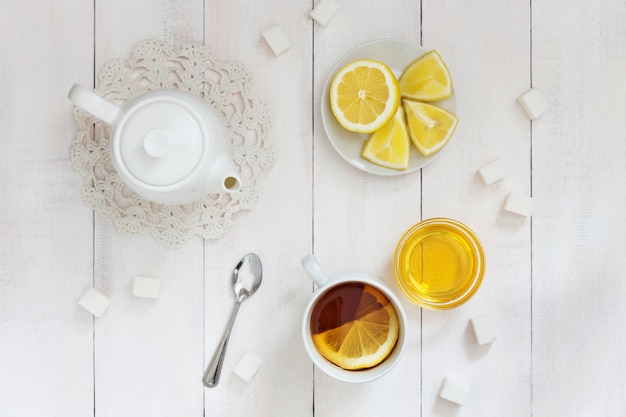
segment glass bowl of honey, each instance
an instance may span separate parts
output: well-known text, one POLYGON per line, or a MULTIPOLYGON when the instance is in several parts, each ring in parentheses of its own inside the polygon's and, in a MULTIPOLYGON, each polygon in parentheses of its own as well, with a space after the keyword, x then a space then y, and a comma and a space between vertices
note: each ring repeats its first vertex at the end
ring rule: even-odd
POLYGON ((483 247, 475 233, 462 223, 452 219, 442 218, 431 218, 420 222, 411 227, 402 237, 397 245, 394 256, 394 275, 399 288, 409 300, 421 307, 432 310, 450 309, 461 305, 472 297, 481 284, 485 267, 485 259, 483 247))

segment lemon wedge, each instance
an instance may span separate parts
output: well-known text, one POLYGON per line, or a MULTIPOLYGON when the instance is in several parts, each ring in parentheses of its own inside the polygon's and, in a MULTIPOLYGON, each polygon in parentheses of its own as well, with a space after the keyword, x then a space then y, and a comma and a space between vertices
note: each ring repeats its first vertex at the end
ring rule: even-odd
POLYGON ((362 152, 362 157, 374 164, 388 168, 399 170, 404 170, 409 167, 410 159, 410 141, 405 120, 403 107, 399 106, 396 112, 392 118, 378 130, 371 134, 365 143, 362 152))
POLYGON ((440 150, 448 141, 452 136, 455 131, 458 124, 458 117, 442 108, 431 104, 403 99, 402 104, 405 111, 409 135, 413 143, 417 148, 419 152, 426 156, 432 155, 440 150))
POLYGON ((432 50, 414 61, 405 69, 399 79, 399 86, 402 97, 422 101, 435 101, 444 99, 452 95, 452 80, 448 69, 444 61, 436 50, 432 50))
POLYGON ((346 65, 339 70, 332 80, 329 93, 331 109, 338 122, 346 129, 353 132, 370 133, 379 129, 394 116, 399 105, 400 99, 400 91, 396 77, 388 66, 381 62, 372 60, 356 60, 346 65))

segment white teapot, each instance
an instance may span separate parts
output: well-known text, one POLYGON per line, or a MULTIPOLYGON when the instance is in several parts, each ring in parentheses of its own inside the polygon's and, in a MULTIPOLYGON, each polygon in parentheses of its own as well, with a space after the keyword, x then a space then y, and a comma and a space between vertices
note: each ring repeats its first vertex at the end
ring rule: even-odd
POLYGON ((228 140, 223 122, 210 105, 195 95, 179 90, 154 90, 141 95, 120 107, 104 99, 88 89, 76 84, 70 90, 68 98, 77 106, 112 126, 110 141, 111 158, 117 172, 128 187, 142 197, 161 204, 172 205, 191 203, 208 194, 239 191, 240 180, 230 152, 228 140))

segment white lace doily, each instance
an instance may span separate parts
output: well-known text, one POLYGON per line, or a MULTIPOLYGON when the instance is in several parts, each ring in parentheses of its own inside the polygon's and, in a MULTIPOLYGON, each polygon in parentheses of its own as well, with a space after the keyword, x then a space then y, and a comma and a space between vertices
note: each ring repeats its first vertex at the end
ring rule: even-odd
POLYGON ((113 103, 120 105, 147 91, 165 88, 181 89, 200 96, 216 108, 226 123, 232 145, 233 159, 239 170, 242 188, 236 193, 212 194, 194 203, 178 206, 165 206, 144 199, 125 186, 113 167, 109 151, 110 127, 79 108, 73 110, 78 129, 72 146, 71 161, 84 178, 83 197, 86 204, 97 211, 111 214, 116 229, 122 234, 132 236, 148 233, 167 247, 180 247, 196 234, 206 239, 219 239, 232 227, 233 213, 254 208, 259 198, 259 184, 274 163, 273 148, 267 137, 270 121, 267 105, 251 94, 251 78, 242 64, 237 62, 223 62, 216 59, 212 51, 201 44, 190 44, 175 52, 161 42, 148 40, 137 45, 128 59, 119 59, 106 64, 99 74, 95 92, 113 103))

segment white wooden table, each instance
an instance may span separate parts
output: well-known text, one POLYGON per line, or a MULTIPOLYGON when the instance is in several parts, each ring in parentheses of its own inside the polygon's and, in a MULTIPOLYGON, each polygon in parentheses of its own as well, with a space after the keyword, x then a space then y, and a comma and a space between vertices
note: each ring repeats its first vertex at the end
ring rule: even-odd
POLYGON ((337 0, 341 8, 326 28, 314 24, 308 16, 313 0, 138 0, 80 1, 68 0, 0 1, 0 415, 4 417, 269 416, 626 416, 626 138, 626 4, 621 0, 563 0, 543 1, 337 0), (254 210, 238 214, 233 230, 218 241, 195 239, 179 250, 165 249, 149 237, 130 238, 117 234, 108 215, 92 212, 81 200, 82 179, 70 164, 69 149, 76 128, 66 95, 73 82, 94 86, 94 76, 108 60, 128 56, 135 43, 148 38, 164 40, 175 47, 202 40, 220 59, 242 61, 253 75, 255 92, 270 105, 273 120, 270 136, 277 152, 276 164, 263 183, 260 203, 254 210), (408 345, 400 365, 382 379, 365 385, 345 385, 316 371, 305 352, 298 333, 303 309, 313 289, 298 261, 312 251, 330 274, 356 269, 378 276, 395 290, 390 258, 401 234, 420 219, 440 216, 458 219, 472 228, 483 241, 488 262, 484 283, 474 298, 457 309, 440 312, 422 311, 404 299, 410 323, 408 345), (335 62, 353 47, 378 38, 404 38, 438 50, 447 61, 455 81, 460 125, 454 138, 436 161, 418 172, 398 177, 376 177, 354 169, 338 156, 324 134, 319 115, 321 89, 335 62), (258 252, 264 265, 264 281, 258 293, 244 304, 235 325, 220 386, 205 390, 201 376, 220 338, 233 302, 228 275, 237 261, 245 252, 258 252), (531 123, 515 100, 533 85, 541 89, 552 105, 549 113, 531 123), (498 340, 490 346, 477 346, 467 320, 478 314, 492 314, 498 322, 498 340), (462 408, 438 398, 439 385, 446 375, 470 382, 472 396, 462 408), (103 318, 95 319, 76 302, 92 285, 108 293, 113 303, 103 318), (157 302, 131 296, 132 278, 138 274, 161 277, 164 292, 157 302), (275 23, 282 26, 294 45, 287 53, 275 58, 260 34, 275 23), (501 205, 510 190, 533 196, 535 206, 532 219, 505 212, 501 205), (265 361, 250 383, 243 383, 231 370, 246 351, 255 352, 265 361), (510 173, 500 182, 486 187, 475 172, 498 156, 506 159, 510 173))

